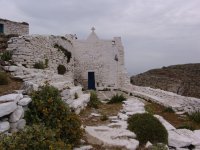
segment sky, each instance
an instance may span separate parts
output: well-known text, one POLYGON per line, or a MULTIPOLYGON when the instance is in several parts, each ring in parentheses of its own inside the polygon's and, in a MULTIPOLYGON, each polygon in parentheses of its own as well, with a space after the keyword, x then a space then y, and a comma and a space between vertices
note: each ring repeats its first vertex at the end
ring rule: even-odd
POLYGON ((53 34, 58 35, 73 34, 77 34, 79 39, 86 39, 90 32, 91 27, 95 26, 97 35, 102 39, 110 39, 116 36, 121 36, 125 51, 125 65, 128 71, 129 75, 133 75, 144 72, 150 69, 177 64, 194 63, 200 63, 200 0, 0 0, 0 18, 22 22, 24 21, 29 23, 30 27, 30 34, 53 34))

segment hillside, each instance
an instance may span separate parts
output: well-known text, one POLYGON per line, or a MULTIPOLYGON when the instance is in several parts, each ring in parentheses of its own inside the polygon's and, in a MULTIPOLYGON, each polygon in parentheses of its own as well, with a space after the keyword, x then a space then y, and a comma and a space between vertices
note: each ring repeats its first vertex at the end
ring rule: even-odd
POLYGON ((131 77, 131 83, 135 85, 142 86, 146 86, 154 88, 158 88, 164 90, 176 93, 180 95, 200 98, 200 63, 196 63, 198 64, 190 64, 176 65, 165 67, 158 69, 149 70, 149 71, 131 77))

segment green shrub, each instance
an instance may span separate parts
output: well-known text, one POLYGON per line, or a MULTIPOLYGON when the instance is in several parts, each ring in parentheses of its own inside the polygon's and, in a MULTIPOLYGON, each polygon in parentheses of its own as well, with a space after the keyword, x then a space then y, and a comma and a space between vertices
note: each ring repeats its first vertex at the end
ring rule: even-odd
POLYGON ((177 127, 177 129, 184 129, 193 130, 191 131, 195 130, 195 127, 191 124, 184 124, 182 125, 177 127))
POLYGON ((3 52, 3 54, 1 56, 1 60, 6 61, 8 61, 12 59, 12 52, 8 51, 7 51, 3 52))
POLYGON ((12 136, 8 136, 4 135, 0 138, 0 149, 3 150, 58 150, 68 150, 72 149, 71 145, 69 144, 63 143, 65 142, 56 137, 56 131, 45 127, 42 125, 34 125, 31 127, 26 127, 25 130, 12 134, 12 136))
POLYGON ((162 143, 167 144, 168 140, 168 135, 167 131, 163 125, 161 124, 159 120, 152 115, 147 113, 143 113, 145 114, 135 114, 131 116, 128 120, 128 129, 133 132, 136 133, 137 137, 140 142, 140 144, 144 144, 148 141, 149 141, 154 144, 157 143, 162 143))
POLYGON ((66 70, 66 67, 63 65, 59 65, 57 68, 58 74, 62 74, 61 75, 65 74, 66 70))
POLYGON ((103 114, 100 118, 101 121, 105 121, 108 120, 108 116, 105 114, 103 114))
POLYGON ((174 110, 170 107, 168 107, 164 109, 163 112, 174 113, 174 110))
POLYGON ((26 113, 25 116, 28 125, 42 123, 47 127, 56 130, 56 138, 59 138, 65 142, 65 143, 70 144, 73 146, 79 143, 79 141, 82 136, 81 122, 77 115, 71 112, 66 103, 64 103, 61 99, 58 89, 55 88, 51 86, 45 85, 38 91, 32 93, 32 101, 29 106, 29 108, 26 113))
POLYGON ((45 69, 45 65, 42 61, 38 61, 40 62, 37 62, 34 64, 34 68, 39 69, 45 69))
POLYGON ((120 103, 126 100, 126 98, 121 94, 122 95, 115 94, 117 95, 114 95, 108 103, 108 104, 119 103, 120 103))
POLYGON ((71 58, 71 54, 72 56, 71 52, 70 52, 62 46, 57 44, 54 44, 54 48, 56 48, 60 51, 62 51, 67 58, 67 63, 69 63, 71 58))
POLYGON ((150 146, 149 150, 168 150, 167 146, 166 145, 161 143, 157 143, 157 144, 150 146))
POLYGON ((99 104, 101 103, 99 100, 95 91, 91 91, 93 92, 90 92, 90 100, 88 104, 89 107, 96 108, 96 109, 99 108, 99 104))
POLYGON ((9 83, 7 75, 5 72, 0 72, 0 85, 7 85, 9 83))
POLYGON ((76 100, 77 99, 79 98, 79 97, 77 93, 75 92, 74 96, 76 100))
POLYGON ((197 123, 200 123, 200 111, 195 111, 197 112, 193 112, 189 114, 188 115, 189 119, 197 123))

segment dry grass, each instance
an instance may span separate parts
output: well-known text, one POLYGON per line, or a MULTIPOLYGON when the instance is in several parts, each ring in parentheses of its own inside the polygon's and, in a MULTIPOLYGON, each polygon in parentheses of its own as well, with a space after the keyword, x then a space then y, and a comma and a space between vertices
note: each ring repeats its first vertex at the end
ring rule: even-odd
POLYGON ((161 116, 163 117, 169 122, 176 128, 178 128, 182 126, 189 126, 193 128, 194 129, 200 129, 200 124, 198 124, 190 120, 187 116, 186 114, 185 117, 182 117, 172 112, 165 111, 166 109, 166 108, 160 105, 153 103, 147 103, 145 107, 146 108, 150 111, 150 113, 156 114, 161 116))
POLYGON ((100 104, 98 109, 90 108, 88 106, 85 110, 80 113, 80 117, 82 121, 83 125, 87 126, 91 126, 107 124, 109 123, 109 120, 103 121, 102 122, 101 117, 93 117, 95 116, 91 117, 90 114, 92 113, 96 113, 108 116, 108 117, 111 116, 116 116, 120 110, 121 108, 122 110, 122 104, 102 104, 104 103, 100 104))
POLYGON ((10 75, 8 74, 7 74, 9 82, 8 85, 0 85, 0 96, 7 94, 9 94, 13 92, 15 90, 19 90, 21 88, 22 84, 22 82, 21 81, 12 79, 10 75))

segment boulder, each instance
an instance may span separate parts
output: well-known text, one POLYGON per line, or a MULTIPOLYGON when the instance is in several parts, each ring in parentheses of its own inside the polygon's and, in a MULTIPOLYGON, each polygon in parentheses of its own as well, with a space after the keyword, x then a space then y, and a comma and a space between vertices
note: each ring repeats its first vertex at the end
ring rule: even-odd
POLYGON ((18 105, 23 106, 27 106, 32 100, 32 99, 28 97, 26 98, 21 99, 18 103, 18 105))
POLYGON ((0 133, 2 133, 8 131, 10 127, 10 125, 8 121, 3 121, 5 122, 0 122, 0 133))
POLYGON ((24 117, 24 111, 22 107, 23 106, 18 106, 18 107, 10 116, 9 121, 12 122, 16 122, 22 118, 24 117))
POLYGON ((20 68, 17 66, 4 66, 3 69, 10 72, 14 72, 18 70, 20 68))
POLYGON ((17 102, 24 97, 23 96, 22 94, 7 94, 9 95, 0 96, 0 103, 9 102, 14 102, 12 101, 17 102))
POLYGON ((0 117, 7 115, 13 112, 17 109, 17 106, 15 102, 9 102, 5 103, 0 103, 0 117))

